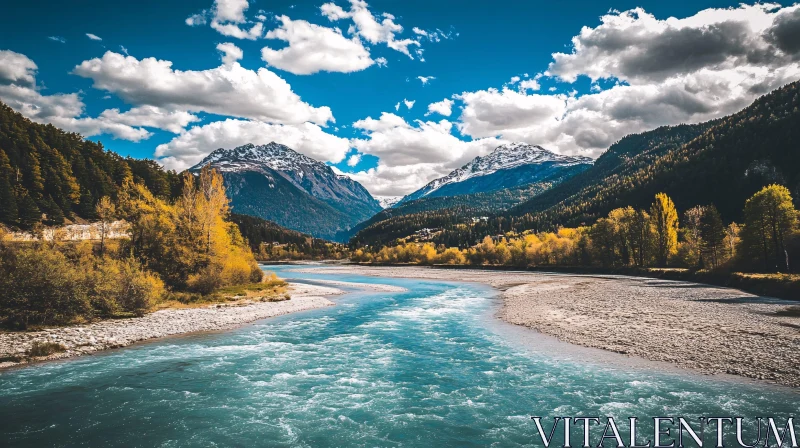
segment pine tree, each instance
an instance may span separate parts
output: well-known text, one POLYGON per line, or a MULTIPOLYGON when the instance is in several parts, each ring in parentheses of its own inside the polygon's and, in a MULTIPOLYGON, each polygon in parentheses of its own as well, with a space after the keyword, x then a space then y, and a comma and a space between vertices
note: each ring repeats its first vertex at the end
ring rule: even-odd
POLYGON ((658 193, 655 197, 655 202, 651 205, 650 216, 653 225, 655 236, 655 244, 656 260, 659 267, 666 266, 669 256, 675 252, 677 245, 678 215, 673 202, 665 193, 658 193))
POLYGON ((34 224, 41 222, 42 213, 37 204, 26 190, 22 190, 17 198, 18 212, 18 217, 20 225, 24 228, 28 229, 32 228, 34 224))
POLYGON ((722 256, 726 235, 726 228, 723 222, 720 214, 715 206, 713 205, 704 208, 704 212, 701 218, 700 228, 700 232, 702 240, 702 247, 705 254, 705 259, 709 261, 712 267, 716 267, 720 265, 722 261, 722 256))
POLYGON ((18 216, 18 211, 16 199, 14 195, 9 180, 0 175, 0 222, 10 224, 16 223, 18 216))

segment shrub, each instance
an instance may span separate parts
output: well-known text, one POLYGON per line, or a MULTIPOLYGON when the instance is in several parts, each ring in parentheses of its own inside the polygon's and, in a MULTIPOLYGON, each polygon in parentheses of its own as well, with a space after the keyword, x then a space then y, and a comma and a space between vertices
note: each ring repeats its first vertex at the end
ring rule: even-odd
POLYGON ((31 357, 41 357, 48 356, 55 353, 64 352, 66 349, 66 347, 59 343, 46 341, 46 342, 34 341, 30 349, 27 350, 26 354, 31 357))
POLYGON ((68 261, 62 253, 39 246, 34 248, 20 250, 15 253, 8 251, 4 253, 0 274, 6 279, 0 292, 0 315, 5 316, 8 325, 23 329, 30 325, 41 324, 45 325, 70 323, 83 316, 91 315, 91 305, 86 284, 86 273, 68 261))

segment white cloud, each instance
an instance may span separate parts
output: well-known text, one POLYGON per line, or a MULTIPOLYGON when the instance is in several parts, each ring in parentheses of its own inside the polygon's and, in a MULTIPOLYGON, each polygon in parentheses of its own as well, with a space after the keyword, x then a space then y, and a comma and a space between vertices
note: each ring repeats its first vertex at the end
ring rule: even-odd
POLYGON ((66 43, 66 39, 60 36, 49 36, 48 39, 61 43, 66 43))
POLYGON ((0 85, 5 84, 14 84, 34 87, 36 82, 35 78, 38 67, 34 62, 25 55, 8 50, 0 50, 0 85))
POLYGON ((541 89, 541 86, 538 81, 538 77, 533 79, 525 79, 519 83, 519 87, 520 91, 530 90, 537 91, 541 89))
POLYGON ((423 86, 424 86, 431 81, 437 79, 433 76, 427 76, 429 77, 421 76, 417 76, 417 80, 418 78, 421 82, 423 86))
POLYGON ((775 21, 779 16, 785 18, 796 12, 800 5, 781 9, 778 4, 765 4, 743 5, 737 8, 703 10, 690 17, 679 19, 673 17, 663 20, 658 19, 641 8, 620 12, 612 12, 601 17, 601 25, 594 28, 585 27, 572 39, 573 53, 555 53, 547 72, 571 83, 582 74, 594 80, 616 78, 633 83, 655 82, 704 69, 725 70, 746 66, 783 66, 800 50, 800 45, 793 46, 785 40, 771 38, 780 23, 775 21))
POLYGON ((122 113, 117 109, 104 110, 98 117, 84 117, 85 105, 76 93, 44 95, 40 92, 36 84, 37 65, 24 55, 10 51, 0 51, 0 99, 14 109, 34 121, 41 123, 50 123, 60 128, 90 136, 106 133, 118 138, 134 141, 138 141, 148 138, 152 135, 145 127, 162 129, 176 133, 182 132, 183 127, 199 118, 184 111, 167 111, 154 107, 139 107, 122 113))
POLYGON ((102 38, 94 34, 90 33, 86 33, 86 36, 91 40, 100 41, 104 40, 102 38))
POLYGON ((339 162, 343 160, 350 149, 349 140, 326 133, 320 126, 309 123, 294 125, 269 124, 264 122, 233 119, 227 119, 194 127, 167 143, 159 145, 156 149, 155 156, 166 168, 180 170, 193 166, 214 150, 220 148, 231 148, 249 143, 264 144, 274 141, 280 143, 317 160, 339 162))
POLYGON ((414 100, 412 100, 404 99, 403 102, 409 110, 412 109, 416 101, 414 100))
POLYGON ((446 98, 438 102, 435 102, 428 105, 428 111, 425 116, 436 113, 449 117, 452 113, 452 108, 454 101, 446 98))
POLYGON ((382 14, 383 19, 379 21, 369 10, 366 2, 362 0, 350 0, 350 10, 346 11, 334 3, 322 4, 321 11, 329 20, 334 21, 345 19, 352 19, 353 25, 350 30, 351 34, 356 34, 371 44, 384 43, 390 48, 402 53, 413 59, 412 55, 409 49, 410 45, 420 47, 420 42, 415 39, 399 39, 395 37, 403 32, 403 27, 395 22, 395 17, 387 13, 382 14))
POLYGON ((376 64, 380 67, 384 67, 388 65, 388 63, 387 59, 383 57, 380 57, 375 59, 376 64))
POLYGON ((210 26, 222 35, 240 39, 255 40, 263 36, 263 23, 259 22, 255 23, 251 28, 245 29, 235 24, 229 23, 221 23, 216 21, 212 21, 210 26))
POLYGON ((140 126, 160 129, 179 134, 190 124, 201 120, 198 117, 185 111, 168 111, 152 106, 141 106, 132 108, 125 112, 121 112, 116 108, 103 111, 98 118, 110 122, 118 123, 131 126, 140 126))
POLYGON ((362 156, 361 154, 354 154, 349 157, 347 161, 347 165, 351 167, 354 167, 360 163, 362 156))
POLYGON ((221 22, 225 22, 242 23, 246 21, 244 13, 249 7, 248 0, 215 0, 213 9, 214 13, 214 19, 221 22))
POLYGON ((264 28, 261 22, 252 23, 246 19, 245 12, 249 7, 248 0, 216 0, 210 10, 204 10, 188 17, 184 22, 190 26, 197 26, 204 25, 210 21, 210 26, 222 35, 242 39, 255 40, 263 36, 264 28))
POLYGON ((395 107, 394 107, 396 111, 399 111, 401 104, 401 102, 397 102, 399 103, 396 103, 395 107))
POLYGON ((142 60, 112 52, 106 52, 103 57, 84 61, 74 69, 73 73, 93 80, 95 88, 108 91, 118 95, 133 105, 149 105, 169 110, 182 110, 194 112, 202 112, 274 122, 294 124, 310 121, 321 125, 334 120, 329 107, 314 107, 302 101, 287 82, 274 73, 264 68, 254 71, 246 69, 236 62, 211 69, 199 71, 187 71, 173 70, 171 61, 146 58, 142 60))
POLYGON ((514 76, 510 79, 509 84, 513 84, 512 85, 520 81, 521 78, 518 76, 514 76))
POLYGON ((565 110, 567 97, 560 95, 528 95, 506 88, 499 90, 492 88, 486 90, 474 92, 465 92, 455 97, 465 104, 460 118, 459 129, 463 134, 475 137, 484 137, 502 134, 505 130, 541 126, 557 119, 565 110))
POLYGON ((221 58, 224 65, 229 66, 243 58, 243 51, 233 43, 221 43, 216 46, 216 49, 222 53, 222 57, 221 58))
POLYGON ((568 95, 528 93, 540 89, 541 74, 518 83, 520 91, 490 88, 474 92, 464 92, 454 97, 464 104, 457 125, 463 134, 474 137, 494 136, 537 144, 562 153, 596 156, 625 135, 648 130, 664 125, 701 122, 733 113, 745 107, 762 94, 800 78, 800 44, 789 37, 800 31, 800 6, 782 8, 772 3, 726 9, 708 9, 686 18, 660 20, 640 9, 622 12, 613 11, 602 17, 598 27, 585 27, 573 39, 573 53, 556 53, 545 75, 570 83, 584 75, 594 81, 589 94, 580 95, 572 87, 568 95), (603 79, 618 82, 604 91, 596 81, 603 79))
POLYGON ((203 10, 201 13, 197 13, 190 16, 185 20, 186 25, 191 26, 196 26, 205 25, 207 22, 207 11, 203 10))
POLYGON ((354 122, 353 127, 362 130, 365 134, 365 138, 352 139, 350 144, 361 153, 374 155, 380 158, 378 167, 365 171, 347 174, 360 182, 374 194, 395 195, 407 194, 435 178, 445 175, 478 155, 484 155, 503 142, 493 138, 465 142, 452 135, 452 123, 444 119, 438 122, 418 120, 411 124, 394 114, 384 112, 378 120, 370 117, 354 122))
POLYGON ((262 59, 272 66, 296 74, 308 75, 322 71, 348 73, 363 70, 376 63, 370 56, 369 52, 361 43, 358 37, 348 38, 343 36, 338 28, 327 28, 301 20, 292 20, 286 16, 279 16, 280 27, 270 31, 265 35, 269 39, 277 39, 288 42, 288 46, 278 50, 268 47, 262 48, 262 59))

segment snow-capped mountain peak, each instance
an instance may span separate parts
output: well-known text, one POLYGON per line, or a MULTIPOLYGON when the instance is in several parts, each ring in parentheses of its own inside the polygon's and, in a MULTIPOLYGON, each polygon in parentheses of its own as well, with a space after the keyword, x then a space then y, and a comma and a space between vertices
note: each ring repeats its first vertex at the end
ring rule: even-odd
POLYGON ((390 208, 399 202, 403 197, 401 196, 394 196, 372 195, 378 202, 384 210, 385 209, 390 208))
POLYGON ((522 143, 509 143, 495 148, 489 155, 477 157, 465 165, 442 178, 434 180, 425 187, 430 189, 425 195, 429 194, 447 184, 461 182, 471 178, 491 174, 499 170, 509 169, 524 165, 546 163, 550 162, 558 166, 569 166, 584 163, 593 163, 592 159, 585 157, 560 155, 541 147, 522 143))
POLYGON ((428 196, 445 186, 460 183, 467 181, 476 182, 475 178, 491 175, 503 170, 509 170, 526 166, 546 166, 550 169, 558 169, 583 164, 592 164, 593 160, 587 157, 560 155, 539 146, 516 142, 499 146, 486 156, 479 156, 463 166, 453 171, 444 177, 434 180, 421 189, 404 198, 402 202, 428 196))
POLYGON ((222 171, 239 171, 261 166, 265 166, 278 171, 296 171, 308 166, 326 167, 322 163, 295 151, 288 147, 277 143, 272 142, 265 145, 255 145, 251 143, 231 149, 222 148, 215 150, 194 167, 194 169, 210 164, 222 171))

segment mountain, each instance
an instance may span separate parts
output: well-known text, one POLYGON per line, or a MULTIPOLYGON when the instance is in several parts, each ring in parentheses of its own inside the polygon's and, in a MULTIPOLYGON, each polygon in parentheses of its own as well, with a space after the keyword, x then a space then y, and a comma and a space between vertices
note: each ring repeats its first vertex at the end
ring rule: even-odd
POLYGON ((573 226, 591 223, 614 208, 629 205, 641 208, 648 207, 657 192, 665 192, 672 198, 679 210, 685 210, 696 205, 714 204, 726 221, 741 221, 744 201, 764 186, 772 183, 785 184, 792 192, 797 202, 800 196, 800 81, 786 85, 760 98, 738 113, 705 123, 664 127, 623 138, 599 158, 591 169, 510 210, 509 216, 523 217, 529 228, 538 228, 559 225, 573 226))
POLYGON ((172 171, 165 171, 154 161, 125 158, 105 149, 102 144, 87 140, 77 133, 66 132, 51 125, 44 125, 31 121, 4 104, 0 103, 0 223, 16 227, 29 228, 37 224, 60 225, 67 221, 90 220, 95 219, 95 205, 102 196, 116 197, 119 188, 126 179, 132 179, 145 185, 153 194, 167 200, 180 192, 182 183, 179 175, 172 171))
POLYGON ((322 238, 336 240, 356 224, 367 219, 383 209, 362 185, 346 176, 336 174, 329 166, 297 152, 283 145, 272 142, 266 145, 247 144, 233 149, 217 149, 189 171, 196 171, 208 164, 220 171, 223 175, 234 212, 260 217, 285 227, 322 238))
POLYGON ((231 221, 237 224, 241 233, 246 239, 256 257, 270 258, 270 250, 270 246, 283 248, 286 252, 292 254, 294 258, 311 259, 321 259, 340 258, 346 247, 341 244, 333 243, 325 240, 314 238, 309 235, 282 227, 275 223, 257 217, 232 213, 230 217, 231 221))
POLYGON ((575 157, 556 154, 539 146, 534 146, 523 143, 510 143, 496 148, 489 154, 475 159, 444 177, 432 181, 427 185, 402 199, 401 204, 421 198, 452 196, 493 191, 535 183, 556 175, 563 170, 570 169, 574 174, 591 166, 593 160, 586 157, 575 157))
POLYGON ((590 168, 593 162, 590 158, 559 155, 540 147, 521 143, 512 143, 499 146, 489 154, 475 159, 444 177, 431 182, 419 190, 405 197, 395 205, 380 212, 351 230, 352 242, 359 245, 363 240, 373 244, 377 241, 389 241, 406 235, 402 234, 410 223, 419 222, 429 223, 431 227, 438 227, 442 222, 455 223, 469 222, 471 218, 495 214, 517 205, 590 168))
POLYGON ((380 206, 384 209, 391 208, 401 200, 402 200, 403 196, 389 196, 375 195, 374 198, 379 202, 380 206))
POLYGON ((786 85, 760 98, 738 113, 704 123, 661 127, 650 131, 626 136, 614 144, 587 169, 528 199, 509 209, 492 213, 485 219, 472 220, 463 207, 435 211, 426 210, 400 216, 396 214, 361 228, 351 241, 355 245, 380 245, 411 235, 422 228, 439 228, 432 241, 450 246, 472 245, 486 235, 515 231, 552 229, 561 226, 589 225, 615 208, 629 205, 638 208, 648 208, 657 192, 664 192, 672 198, 681 213, 692 206, 715 204, 726 222, 739 221, 745 201, 764 186, 774 183, 785 185, 791 190, 796 204, 800 207, 800 81, 786 85))

